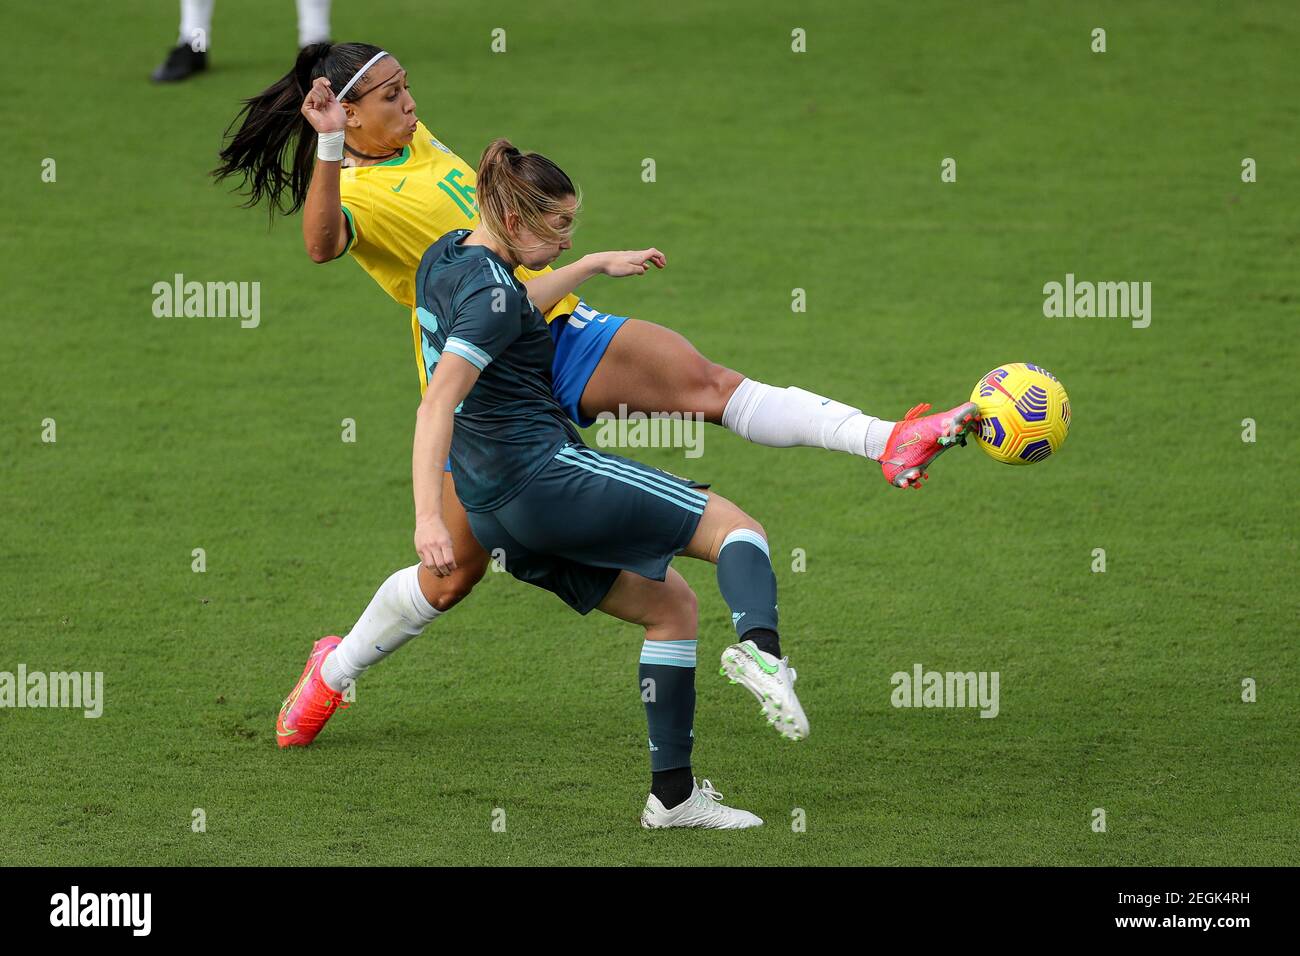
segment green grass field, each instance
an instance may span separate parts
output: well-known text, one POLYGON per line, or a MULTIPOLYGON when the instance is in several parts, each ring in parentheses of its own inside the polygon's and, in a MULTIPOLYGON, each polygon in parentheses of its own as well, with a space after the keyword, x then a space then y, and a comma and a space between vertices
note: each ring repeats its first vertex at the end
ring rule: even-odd
POLYGON ((273 722, 314 638, 346 631, 385 575, 412 562, 409 457, 417 394, 407 316, 350 260, 317 267, 303 253, 297 219, 268 226, 205 176, 239 100, 281 76, 293 61, 293 4, 219 0, 210 74, 166 89, 145 80, 175 34, 172 4, 76 2, 11 9, 0 365, 0 671, 103 671, 107 703, 98 721, 71 710, 0 709, 0 864, 1300 864, 1300 695, 1296 587, 1296 334, 1300 11, 1287 2, 617 4, 592 0, 447 8, 418 0, 335 3, 334 37, 380 43, 401 56, 426 125, 470 161, 498 134, 556 158, 585 190, 577 250, 659 245, 670 269, 639 281, 594 280, 583 292, 595 305, 679 328, 709 356, 766 382, 803 385, 893 419, 919 400, 955 404, 984 371, 1009 360, 1043 363, 1070 389, 1074 429, 1060 456, 1029 469, 999 466, 972 446, 942 460, 921 495, 890 490, 869 463, 822 451, 763 449, 711 428, 698 461, 669 448, 636 452, 644 461, 710 481, 766 524, 777 560, 784 642, 797 668, 813 735, 794 745, 767 730, 752 699, 709 666, 732 636, 709 566, 677 562, 702 598, 696 770, 769 824, 757 832, 643 832, 637 824, 648 778, 634 627, 572 614, 552 596, 491 573, 471 599, 359 683, 358 700, 306 751, 278 752, 273 722), (1000 714, 891 707, 891 673, 926 669, 1000 672, 1000 714), (261 282, 261 320, 153 317, 151 286, 180 272, 188 279, 261 282), (1065 278, 1152 282, 1152 320, 1044 318, 1042 286, 1065 278), (508 53, 489 52, 492 28, 507 29, 508 53), (957 183, 939 181, 944 157, 957 159, 957 183), (1090 52, 1092 28, 1107 29, 1107 52, 1090 52), (791 312, 791 289, 806 289, 807 313, 791 312), (791 52, 793 28, 807 30, 807 53, 791 52), (344 417, 358 423, 354 445, 339 439, 344 417), (1242 183, 1243 158, 1257 161, 1258 182, 1242 183), (656 160, 657 182, 641 182, 642 159, 656 160))

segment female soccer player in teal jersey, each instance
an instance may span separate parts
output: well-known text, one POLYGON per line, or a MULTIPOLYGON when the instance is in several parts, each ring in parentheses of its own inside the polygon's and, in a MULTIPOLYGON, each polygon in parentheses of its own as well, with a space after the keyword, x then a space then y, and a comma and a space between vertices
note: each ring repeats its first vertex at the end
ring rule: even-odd
MULTIPOLYGON (((405 71, 394 57, 371 45, 351 43, 306 48, 291 73, 247 102, 239 125, 222 154, 221 176, 238 175, 250 189, 250 202, 266 201, 272 209, 291 212, 303 207, 304 244, 314 261, 325 261, 349 252, 399 303, 414 309, 413 277, 422 251, 451 228, 477 226, 474 172, 418 122, 405 71)), ((918 417, 929 406, 918 406, 899 424, 874 418, 853 407, 796 387, 774 388, 706 359, 683 336, 665 327, 562 302, 548 314, 555 350, 551 379, 557 400, 573 420, 586 425, 600 412, 676 412, 699 415, 761 445, 823 447, 881 460, 884 476, 896 485, 917 487, 930 462, 969 427, 970 407, 960 406, 940 415, 918 417)), ((376 594, 323 675, 336 688, 387 655, 468 594, 486 570, 488 556, 473 537, 449 472, 444 478, 444 517, 456 543, 458 568, 442 578, 416 566, 395 573, 376 594)), ((282 711, 278 738, 283 745, 308 744, 316 732, 286 721, 282 711)), ((610 264, 607 260, 574 263, 564 268, 590 275, 610 264)), ((413 315, 413 341, 423 370, 418 323, 413 315)), ((517 276, 537 281, 521 267, 517 276)))
POLYGON ((482 220, 476 229, 448 233, 426 251, 416 276, 417 305, 430 381, 417 416, 413 455, 417 550, 424 564, 449 575, 456 567, 453 539, 444 521, 438 467, 450 455, 455 483, 475 537, 517 578, 553 592, 580 614, 595 609, 646 628, 639 679, 655 688, 646 700, 652 771, 651 793, 641 820, 645 826, 745 827, 761 822, 746 813, 730 810, 695 787, 691 774, 697 624, 694 599, 668 564, 678 552, 716 563, 720 591, 731 609, 740 641, 723 653, 724 671, 755 691, 779 731, 797 741, 808 734, 807 722, 794 690, 794 673, 779 655, 776 584, 762 527, 729 501, 674 475, 585 447, 552 390, 553 344, 542 311, 571 290, 572 281, 563 270, 536 278, 527 289, 512 274, 517 265, 539 270, 568 248, 577 196, 570 178, 548 160, 498 140, 486 150, 477 170, 482 220))

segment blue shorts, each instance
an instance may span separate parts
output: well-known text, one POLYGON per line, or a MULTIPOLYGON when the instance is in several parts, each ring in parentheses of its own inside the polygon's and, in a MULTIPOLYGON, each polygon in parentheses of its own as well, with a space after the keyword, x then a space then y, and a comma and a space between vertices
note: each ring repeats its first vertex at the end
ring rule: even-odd
POLYGON ((555 347, 555 354, 552 367, 553 395, 569 418, 581 427, 589 427, 596 419, 583 417, 579 407, 582 395, 591 377, 615 334, 628 317, 597 312, 581 300, 568 318, 558 318, 549 324, 555 347))

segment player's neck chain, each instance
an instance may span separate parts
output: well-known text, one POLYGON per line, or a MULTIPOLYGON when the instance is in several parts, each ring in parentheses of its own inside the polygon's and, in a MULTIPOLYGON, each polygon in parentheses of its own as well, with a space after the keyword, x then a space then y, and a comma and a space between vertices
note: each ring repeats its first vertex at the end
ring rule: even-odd
POLYGON ((356 150, 345 144, 344 149, 352 155, 359 158, 371 161, 384 161, 395 157, 401 153, 401 149, 394 150, 387 154, 378 156, 369 155, 356 150))

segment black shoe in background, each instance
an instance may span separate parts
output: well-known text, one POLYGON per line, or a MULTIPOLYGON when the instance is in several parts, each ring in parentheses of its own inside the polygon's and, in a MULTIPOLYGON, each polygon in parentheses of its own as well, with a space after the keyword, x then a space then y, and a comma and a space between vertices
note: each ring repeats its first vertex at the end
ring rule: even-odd
POLYGON ((151 79, 155 82, 173 82, 183 80, 207 69, 207 51, 198 52, 193 50, 189 44, 179 44, 170 51, 165 61, 152 72, 151 79))

